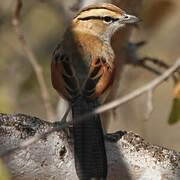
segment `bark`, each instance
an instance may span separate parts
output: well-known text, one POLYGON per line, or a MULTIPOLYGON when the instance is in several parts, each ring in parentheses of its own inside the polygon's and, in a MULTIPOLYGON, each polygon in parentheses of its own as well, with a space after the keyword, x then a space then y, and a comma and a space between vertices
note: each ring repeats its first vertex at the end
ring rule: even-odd
MULTIPOLYGON (((144 179, 142 180, 151 179, 180 179, 180 153, 174 151, 163 147, 153 145, 147 142, 138 135, 131 132, 124 132, 120 131, 113 134, 105 135, 106 141, 105 141, 108 160, 108 179, 122 179, 126 180, 131 179, 144 179)), ((49 180, 50 179, 57 180, 62 179, 73 180, 77 179, 74 165, 73 146, 73 142, 72 138, 62 131, 58 132, 55 132, 24 149, 19 150, 2 158, 10 172, 13 180, 30 179, 32 180, 37 179, 49 180)), ((4 114, 0 114, 0 153, 6 149, 9 149, 16 146, 20 143, 38 134, 44 133, 52 128, 55 124, 46 122, 38 118, 20 114, 8 115, 4 114)))

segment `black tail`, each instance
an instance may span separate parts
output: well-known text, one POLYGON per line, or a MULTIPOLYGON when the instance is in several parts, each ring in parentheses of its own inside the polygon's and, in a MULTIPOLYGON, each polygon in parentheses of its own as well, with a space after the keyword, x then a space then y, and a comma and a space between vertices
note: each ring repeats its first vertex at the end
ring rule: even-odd
POLYGON ((78 97, 75 102, 72 106, 73 122, 74 146, 75 165, 77 174, 80 180, 88 180, 93 178, 98 179, 106 179, 107 173, 107 160, 105 148, 104 141, 103 133, 101 123, 100 116, 98 115, 93 116, 79 122, 78 121, 78 117, 79 117, 97 107, 98 102, 91 102, 82 97, 78 97))

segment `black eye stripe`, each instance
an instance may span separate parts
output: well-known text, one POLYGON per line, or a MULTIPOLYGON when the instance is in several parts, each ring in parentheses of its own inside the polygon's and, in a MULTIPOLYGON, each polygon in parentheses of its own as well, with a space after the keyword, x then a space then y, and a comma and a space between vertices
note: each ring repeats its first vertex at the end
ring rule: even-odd
POLYGON ((89 16, 82 18, 78 18, 78 20, 86 21, 87 20, 94 20, 92 19, 97 20, 103 20, 107 22, 111 22, 110 21, 114 22, 120 19, 118 18, 114 18, 110 16, 89 16))
POLYGON ((106 16, 102 18, 104 21, 110 21, 114 22, 119 20, 119 18, 114 18, 110 16, 106 16))
POLYGON ((109 16, 105 16, 104 18, 103 16, 103 20, 106 22, 110 22, 114 20, 109 16))

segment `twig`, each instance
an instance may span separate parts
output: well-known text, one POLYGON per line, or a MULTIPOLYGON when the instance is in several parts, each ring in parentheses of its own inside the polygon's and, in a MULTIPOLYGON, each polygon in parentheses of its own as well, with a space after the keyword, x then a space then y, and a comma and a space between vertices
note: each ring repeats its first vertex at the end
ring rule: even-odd
POLYGON ((148 96, 147 99, 147 111, 145 117, 146 120, 149 119, 150 116, 153 110, 153 102, 152 104, 153 91, 151 90, 149 90, 147 96, 148 96))
MULTIPOLYGON (((131 132, 126 132, 118 131, 118 132, 105 136, 105 143, 108 160, 108 179, 119 179, 123 180, 132 179, 165 179, 180 179, 180 165, 179 161, 180 157, 180 153, 176 152, 171 149, 160 147, 147 142, 140 136, 131 132)), ((40 179, 47 180, 51 179, 56 180, 62 179, 73 180, 78 180, 74 166, 74 162, 72 136, 68 137, 69 138, 63 136, 59 133, 54 133, 38 143, 39 144, 34 144, 27 148, 17 152, 11 156, 2 159, 12 174, 12 179, 17 179, 21 180, 28 179, 40 179)), ((50 123, 43 123, 43 120, 36 118, 36 123, 27 123, 35 120, 31 117, 24 114, 10 115, 4 114, 0 114, 0 123, 2 123, 2 128, 0 142, 0 152, 10 145, 16 144, 23 141, 24 135, 29 138, 37 134, 27 134, 27 130, 22 128, 22 121, 27 125, 26 128, 32 128, 35 133, 46 131, 52 127, 50 123), (16 123, 16 129, 14 126, 16 123)))
MULTIPOLYGON (((140 41, 135 43, 129 42, 128 44, 125 48, 126 56, 126 62, 127 64, 131 64, 137 66, 139 66, 157 75, 161 75, 162 74, 160 70, 159 72, 159 67, 161 68, 168 69, 170 66, 161 60, 157 58, 154 58, 147 56, 140 58, 137 52, 138 48, 140 48, 146 44, 146 42, 144 41, 140 41), (148 62, 151 62, 151 64, 156 65, 158 69, 158 70, 153 67, 151 66, 153 65, 149 65, 148 62)), ((177 79, 174 73, 173 78, 176 83, 177 81, 177 79)), ((167 80, 166 78, 165 80, 167 80)))
MULTIPOLYGON (((163 82, 164 82, 164 80, 174 73, 180 66, 180 59, 178 59, 171 67, 160 76, 151 82, 146 85, 142 86, 144 87, 139 88, 131 93, 128 94, 123 97, 101 106, 97 108, 93 111, 85 114, 78 118, 78 120, 79 122, 86 119, 88 117, 92 116, 96 114, 99 114, 114 108, 123 104, 143 94, 143 93, 150 92, 149 97, 151 100, 152 93, 155 88, 163 82)), ((65 120, 70 110, 70 107, 69 107, 66 112, 61 121, 59 122, 53 123, 57 125, 56 126, 50 130, 42 134, 25 141, 16 147, 6 151, 0 154, 0 157, 11 154, 17 150, 19 150, 28 146, 38 141, 42 138, 43 138, 56 131, 59 131, 64 129, 67 128, 73 124, 70 122, 61 123, 65 120)))
POLYGON ((154 80, 146 85, 142 86, 144 87, 139 88, 131 93, 128 94, 123 97, 106 104, 101 106, 97 108, 93 111, 93 114, 99 114, 106 111, 110 109, 112 109, 129 101, 141 95, 146 92, 151 91, 152 91, 166 79, 174 73, 180 66, 180 57, 173 65, 160 76, 158 77, 154 80))
POLYGON ((27 56, 27 57, 33 68, 37 77, 37 79, 39 83, 41 91, 43 102, 44 100, 44 105, 46 110, 47 118, 50 121, 52 121, 55 116, 52 106, 50 102, 50 98, 49 95, 45 81, 43 74, 43 72, 42 68, 35 57, 35 56, 32 51, 28 45, 22 32, 20 26, 20 22, 19 17, 20 19, 20 14, 22 6, 22 1, 20 0, 16 0, 16 5, 12 22, 13 26, 14 25, 16 32, 17 36, 22 47, 24 51, 27 56))

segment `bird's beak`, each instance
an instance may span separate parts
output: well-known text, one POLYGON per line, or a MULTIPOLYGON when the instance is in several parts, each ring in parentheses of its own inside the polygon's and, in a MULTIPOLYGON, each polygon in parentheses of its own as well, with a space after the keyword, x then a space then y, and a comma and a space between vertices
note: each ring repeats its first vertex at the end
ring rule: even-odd
POLYGON ((141 21, 138 17, 132 15, 126 14, 125 14, 122 21, 125 23, 130 24, 135 24, 141 21))

